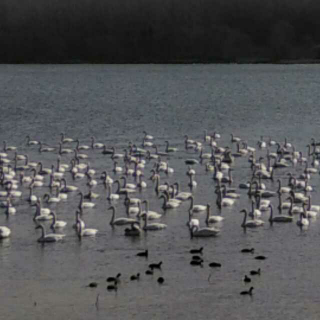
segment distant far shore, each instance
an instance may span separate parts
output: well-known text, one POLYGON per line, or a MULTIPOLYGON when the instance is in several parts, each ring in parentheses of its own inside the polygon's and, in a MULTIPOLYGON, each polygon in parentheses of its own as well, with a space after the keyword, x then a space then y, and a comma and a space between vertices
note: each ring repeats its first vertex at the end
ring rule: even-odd
POLYGON ((239 59, 232 61, 218 60, 220 61, 204 61, 196 59, 192 60, 186 60, 160 61, 82 61, 78 60, 60 61, 20 61, 0 62, 1 65, 8 64, 44 64, 320 64, 320 59, 283 59, 274 61, 270 59, 264 59, 239 59))

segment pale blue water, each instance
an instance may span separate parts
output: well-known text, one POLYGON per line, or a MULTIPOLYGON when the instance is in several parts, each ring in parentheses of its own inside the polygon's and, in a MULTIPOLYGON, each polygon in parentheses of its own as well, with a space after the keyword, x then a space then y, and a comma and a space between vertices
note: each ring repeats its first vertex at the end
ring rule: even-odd
MULTIPOLYGON (((138 239, 124 238, 124 227, 111 228, 109 206, 103 186, 99 185, 93 190, 100 194, 96 207, 82 216, 88 227, 100 229, 97 238, 85 238, 80 242, 71 227, 80 196, 70 193, 67 201, 56 206, 58 218, 68 221, 65 241, 42 246, 36 242, 40 235, 32 219, 34 211, 25 200, 28 194, 27 187, 19 187, 23 194, 22 200, 15 202, 18 213, 7 220, 1 208, 0 224, 11 227, 12 238, 0 242, 1 302, 0 311, 3 318, 62 319, 209 319, 318 319, 320 312, 318 293, 320 275, 318 263, 319 220, 312 221, 307 231, 301 231, 295 223, 269 226, 267 213, 261 218, 266 221, 264 227, 244 233, 240 226, 243 216, 239 213, 242 208, 250 208, 250 203, 244 191, 232 209, 224 209, 225 222, 221 226, 220 237, 209 239, 191 239, 186 224, 189 204, 185 203, 175 210, 166 213, 160 221, 168 225, 167 230, 145 233, 138 239), (242 296, 238 293, 252 286, 243 284, 242 277, 260 266, 262 270, 261 276, 252 278, 254 297, 242 296), (204 268, 190 266, 189 249, 204 246, 204 268), (116 293, 106 291, 106 277, 115 275, 122 272, 122 280, 116 293), (268 256, 267 261, 255 261, 252 255, 244 255, 239 252, 243 247, 255 247, 257 253, 268 256), (144 275, 148 263, 163 261, 163 268, 152 276, 144 275), (211 271, 207 264, 213 261, 222 262, 222 269, 211 271), (146 248, 150 251, 149 259, 139 258, 134 254, 146 248), (130 281, 130 275, 141 272, 140 282, 130 281), (98 288, 90 289, 85 286, 93 281, 99 282, 98 288), (160 274, 166 279, 161 287, 156 280, 160 274), (99 293, 99 306, 94 306, 99 293)), ((240 136, 254 148, 261 135, 283 143, 286 136, 305 156, 311 136, 319 140, 319 135, 320 67, 315 65, 111 65, 16 65, 0 65, 0 82, 1 138, 18 147, 18 153, 28 154, 32 161, 43 161, 46 167, 56 163, 57 153, 39 154, 36 147, 26 147, 25 138, 27 134, 52 146, 57 146, 61 131, 72 137, 80 139, 82 144, 90 144, 90 136, 109 146, 116 146, 118 152, 123 152, 129 141, 141 145, 144 130, 153 135, 160 149, 164 150, 164 141, 169 139, 173 146, 179 147, 179 152, 170 156, 169 163, 176 171, 167 178, 162 174, 161 183, 179 181, 183 190, 187 190, 188 179, 184 159, 199 155, 184 150, 184 135, 202 142, 204 128, 211 133, 217 130, 222 136, 220 146, 231 146, 230 132, 240 136)), ((203 204, 210 203, 216 214, 214 188, 215 184, 203 166, 195 166, 198 186, 194 192, 195 202, 203 204)), ((150 210, 161 212, 162 201, 157 199, 151 182, 148 178, 154 162, 149 162, 144 170, 148 188, 135 196, 150 200, 150 210)), ((90 166, 97 171, 97 180, 103 170, 112 170, 112 160, 97 150, 88 150, 90 166)), ((250 174, 247 158, 236 159, 234 175, 234 186, 246 181, 250 174)), ((319 177, 316 173, 309 182, 316 190, 312 195, 312 203, 319 204, 319 177)), ((302 173, 304 166, 276 170, 276 177, 285 177, 288 171, 302 173)), ((68 172, 67 181, 87 193, 86 179, 73 182, 68 172)), ((123 200, 116 204, 119 216, 124 214, 123 200)), ((268 189, 277 190, 277 183, 266 182, 268 189)), ((42 195, 49 189, 38 189, 35 194, 42 195)), ((72 156, 63 155, 63 162, 68 163, 72 156)), ((197 214, 203 225, 205 214, 197 214)))

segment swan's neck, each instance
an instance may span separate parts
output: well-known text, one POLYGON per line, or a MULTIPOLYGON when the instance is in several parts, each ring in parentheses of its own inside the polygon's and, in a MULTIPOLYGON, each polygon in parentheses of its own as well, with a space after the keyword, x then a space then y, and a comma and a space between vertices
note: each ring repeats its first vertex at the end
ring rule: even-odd
POLYGON ((112 225, 113 225, 115 217, 115 213, 116 215, 115 211, 116 211, 114 207, 112 207, 112 212, 113 210, 112 215, 112 217, 110 223, 112 225))
POLYGON ((273 220, 273 208, 274 207, 270 206, 270 214, 269 221, 272 222, 273 220))
POLYGON ((211 206, 207 205, 207 216, 206 220, 208 223, 210 216, 210 207, 211 206))
POLYGON ((242 225, 242 227, 245 227, 246 226, 247 212, 245 209, 244 213, 244 217, 242 225))
POLYGON ((193 209, 194 201, 193 197, 188 198, 190 199, 190 205, 189 210, 192 210, 193 209))

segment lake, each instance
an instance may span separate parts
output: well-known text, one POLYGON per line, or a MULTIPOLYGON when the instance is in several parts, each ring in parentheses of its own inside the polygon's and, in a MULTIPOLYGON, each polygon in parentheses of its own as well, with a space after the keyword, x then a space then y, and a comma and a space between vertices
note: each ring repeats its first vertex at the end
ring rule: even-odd
MULTIPOLYGON (((295 225, 300 216, 295 214, 293 223, 268 225, 269 212, 261 214, 265 224, 260 228, 243 230, 241 209, 251 209, 251 202, 245 191, 238 188, 239 183, 250 180, 252 173, 247 156, 234 159, 233 185, 241 196, 232 207, 221 209, 225 220, 217 226, 221 231, 218 237, 210 238, 191 238, 187 225, 189 201, 183 203, 177 209, 162 211, 162 204, 154 190, 155 184, 149 179, 156 160, 147 161, 144 172, 147 188, 133 196, 149 200, 150 209, 164 214, 159 221, 168 225, 165 230, 144 232, 138 237, 125 237, 123 225, 112 228, 109 224, 111 217, 106 191, 99 178, 105 169, 114 180, 122 175, 112 173, 113 162, 110 156, 102 154, 100 148, 80 152, 87 154, 90 167, 96 170, 95 178, 99 184, 92 190, 100 195, 95 208, 86 210, 82 217, 87 227, 99 229, 97 237, 83 237, 80 242, 72 227, 80 198, 77 192, 68 194, 68 199, 50 207, 68 224, 62 231, 66 236, 62 242, 42 244, 36 242, 41 234, 33 220, 35 210, 26 200, 29 194, 28 184, 19 187, 23 197, 12 201, 18 212, 7 219, 1 207, 0 225, 9 227, 12 233, 10 238, 0 241, 1 303, 0 311, 3 318, 10 319, 30 318, 35 319, 231 319, 319 319, 320 313, 318 290, 320 283, 320 271, 318 263, 319 220, 311 219, 308 229, 302 230, 295 225), (191 255, 188 250, 204 246, 202 257, 204 261, 202 266, 190 266, 191 255), (107 290, 106 278, 121 273, 121 281, 116 292, 107 290), (253 276, 250 284, 243 283, 243 276, 261 267, 261 276, 253 276), (161 262, 163 267, 152 275, 145 274, 149 264, 161 262), (248 290, 252 285, 254 289, 252 296, 241 296, 240 291, 248 290), (136 253, 149 249, 149 258, 137 257, 136 253), (242 254, 241 249, 255 247, 255 254, 242 254), (211 268, 207 265, 213 261, 221 263, 221 268, 211 268), (130 281, 130 275, 140 273, 140 281, 130 281), (253 259, 258 254, 265 255, 268 260, 260 261, 253 259), (92 282, 98 282, 98 288, 86 287, 92 282), (156 281, 161 275, 166 281, 161 285, 156 281)), ((236 151, 236 144, 231 142, 230 133, 239 136, 251 146, 257 148, 257 160, 261 155, 266 163, 266 149, 258 149, 257 143, 262 137, 266 142, 270 138, 284 145, 285 138, 306 156, 311 137, 319 141, 320 65, 237 65, 0 65, 0 106, 2 121, 0 129, 1 138, 17 148, 19 154, 28 154, 30 161, 41 161, 46 168, 57 164, 58 152, 38 153, 38 146, 26 146, 26 135, 54 147, 58 146, 61 132, 87 145, 91 144, 91 137, 120 153, 131 143, 141 147, 145 131, 153 136, 159 150, 164 151, 166 139, 179 150, 166 158, 175 173, 167 175, 161 172, 161 184, 179 182, 183 191, 189 191, 186 158, 199 159, 199 152, 185 149, 184 136, 204 143, 204 152, 210 152, 210 146, 203 141, 204 130, 222 135, 217 145, 236 151)), ((216 183, 203 164, 194 165, 198 186, 192 190, 196 204, 211 204, 212 213, 217 214, 215 187, 216 183)), ((287 185, 288 173, 302 174, 306 164, 276 169, 274 182, 266 180, 267 189, 276 191, 278 177, 287 185)), ((309 184, 313 187, 312 204, 320 204, 318 173, 312 175, 309 184)), ((70 184, 78 187, 84 193, 88 193, 87 178, 73 181, 70 173, 66 172, 65 177, 70 184)), ((115 204, 118 217, 126 215, 122 197, 115 204)), ((42 197, 50 188, 35 188, 35 194, 42 197)), ((60 161, 69 164, 74 154, 65 154, 60 161)), ((201 227, 205 225, 205 212, 194 215, 200 220, 201 227)), ((75 148, 75 143, 68 143, 63 148, 75 148)), ((14 159, 14 152, 8 152, 8 159, 14 159)), ((270 200, 277 207, 277 197, 270 200)), ((270 146, 270 152, 275 152, 276 147, 270 146)), ((49 178, 45 177, 45 186, 49 184, 49 178)), ((134 182, 134 177, 128 177, 128 182, 134 182)), ((48 231, 50 222, 44 222, 48 231)), ((123 167, 123 159, 117 163, 123 167)))

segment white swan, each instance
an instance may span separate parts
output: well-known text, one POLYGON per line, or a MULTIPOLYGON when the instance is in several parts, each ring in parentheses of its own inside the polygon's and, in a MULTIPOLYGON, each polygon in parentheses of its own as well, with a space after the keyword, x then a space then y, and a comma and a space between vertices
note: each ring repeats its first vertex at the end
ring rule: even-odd
POLYGON ((47 193, 43 196, 43 200, 47 202, 45 203, 57 203, 61 201, 62 200, 58 197, 55 197, 51 196, 47 193))
POLYGON ((263 226, 264 222, 262 220, 258 220, 254 219, 249 221, 247 221, 247 216, 248 214, 246 209, 244 209, 241 211, 239 212, 244 212, 244 219, 241 225, 241 227, 246 228, 254 228, 258 227, 263 226))
POLYGON ((28 146, 37 145, 39 144, 39 141, 33 140, 32 141, 29 135, 26 136, 27 142, 27 144, 28 146))
POLYGON ((121 176, 120 179, 121 180, 123 180, 123 184, 122 188, 127 189, 135 189, 138 187, 135 184, 131 183, 127 183, 127 180, 125 176, 121 176))
POLYGON ((122 173, 123 170, 122 167, 116 165, 118 164, 117 161, 114 161, 114 165, 113 170, 114 173, 122 173))
POLYGON ((17 147, 13 146, 7 146, 7 142, 5 141, 3 141, 3 145, 4 145, 3 149, 5 152, 10 151, 14 151, 18 148, 17 147))
POLYGON ((306 218, 316 218, 318 214, 318 212, 317 211, 307 210, 306 205, 305 203, 303 206, 303 212, 306 218))
POLYGON ((33 193, 33 188, 32 186, 28 188, 30 189, 28 200, 27 198, 27 201, 31 203, 34 203, 38 200, 37 195, 36 197, 33 193))
POLYGON ((193 213, 199 212, 207 210, 207 206, 205 205, 194 205, 194 200, 193 196, 189 196, 190 204, 189 210, 192 210, 193 213))
POLYGON ((142 180, 142 176, 144 175, 139 175, 137 186, 138 188, 142 189, 147 188, 147 184, 146 182, 142 180))
POLYGON ((95 204, 91 202, 85 202, 83 201, 84 197, 82 192, 79 192, 78 195, 80 195, 80 202, 78 206, 79 209, 90 208, 88 209, 93 208, 95 207, 95 204))
POLYGON ((78 191, 78 187, 70 185, 67 185, 67 182, 65 178, 62 178, 61 181, 62 184, 63 182, 63 186, 60 188, 60 192, 61 192, 65 193, 78 191))
POLYGON ((7 204, 5 213, 7 216, 11 215, 15 215, 16 213, 16 208, 13 207, 11 202, 11 198, 9 196, 7 199, 7 204))
POLYGON ((112 186, 111 184, 107 184, 106 186, 107 190, 107 199, 108 201, 112 201, 119 200, 120 196, 120 195, 116 193, 112 193, 112 186))
POLYGON ((50 174, 52 173, 52 169, 46 168, 44 168, 42 162, 40 162, 42 161, 38 162, 38 166, 40 167, 38 173, 40 175, 45 175, 50 174))
POLYGON ((76 150, 88 150, 91 148, 87 145, 80 145, 80 142, 78 138, 76 141, 77 145, 76 146, 76 150))
POLYGON ((241 141, 241 138, 236 136, 234 136, 231 132, 231 142, 235 143, 233 142, 237 143, 241 141))
POLYGON ((165 141, 166 145, 166 147, 165 152, 167 153, 174 152, 178 151, 178 148, 172 147, 169 146, 169 141, 165 141))
POLYGON ((320 205, 312 205, 311 202, 311 195, 309 195, 308 198, 309 199, 308 206, 307 210, 310 210, 315 211, 319 213, 320 213, 320 205))
POLYGON ((192 194, 191 192, 180 192, 180 186, 178 182, 177 182, 172 185, 177 187, 176 190, 175 196, 174 198, 179 200, 184 201, 188 200, 189 197, 193 195, 192 194))
POLYGON ((70 138, 66 138, 64 133, 60 133, 61 138, 61 142, 59 143, 69 143, 74 142, 74 139, 70 138))
POLYGON ((309 220, 305 217, 304 213, 300 213, 300 218, 297 222, 297 225, 300 227, 305 227, 309 226, 309 220))
POLYGON ((57 214, 53 211, 51 211, 50 214, 51 215, 53 216, 53 220, 51 226, 49 227, 53 230, 63 228, 67 225, 67 222, 62 220, 57 220, 56 215, 57 214))
POLYGON ((155 189, 156 193, 163 192, 167 190, 169 190, 169 184, 167 183, 163 184, 165 185, 160 185, 160 176, 158 175, 155 176, 156 182, 156 184, 155 189))
POLYGON ((269 206, 270 210, 270 214, 269 221, 271 225, 274 222, 284 223, 291 222, 293 221, 293 217, 289 215, 280 215, 273 217, 273 207, 271 203, 269 206))
POLYGON ((222 191, 220 187, 217 191, 217 195, 218 195, 216 202, 217 205, 220 210, 222 207, 226 207, 233 206, 233 203, 234 205, 236 199, 228 198, 223 198, 222 195, 222 191))
POLYGON ((97 229, 89 228, 83 228, 84 222, 80 219, 82 218, 78 217, 77 227, 77 231, 79 239, 81 239, 83 237, 92 237, 97 235, 98 231, 97 229))
MULTIPOLYGON (((113 152, 111 155, 111 159, 113 160, 117 159, 121 159, 125 157, 125 154, 117 153, 116 152, 115 147, 110 148, 114 151, 113 152)), ((127 154, 127 151, 126 152, 127 154)))
POLYGON ((37 240, 38 242, 43 243, 56 242, 61 240, 66 236, 63 234, 46 234, 46 232, 45 227, 41 224, 40 224, 35 228, 37 229, 41 228, 42 232, 42 233, 41 237, 37 240))
POLYGON ((194 226, 200 227, 200 223, 198 219, 192 218, 193 217, 193 213, 192 210, 188 210, 188 214, 189 218, 187 222, 187 226, 190 228, 192 228, 194 226))
POLYGON ((144 221, 145 221, 143 229, 146 231, 153 231, 162 230, 168 227, 166 226, 168 225, 161 223, 154 223, 150 224, 149 225, 148 220, 145 216, 144 221))
POLYGON ((112 210, 112 216, 109 224, 112 226, 127 225, 133 223, 133 222, 137 222, 137 220, 133 218, 125 218, 123 217, 115 219, 116 214, 116 210, 114 206, 112 206, 108 208, 108 210, 112 210))
POLYGON ((147 132, 145 131, 143 131, 144 135, 144 138, 147 140, 152 140, 155 138, 151 135, 147 134, 147 132))
POLYGON ((147 219, 152 220, 159 219, 163 216, 162 215, 154 211, 150 211, 149 208, 149 201, 147 200, 145 200, 141 203, 144 204, 145 204, 145 211, 143 211, 140 213, 138 215, 139 219, 140 217, 144 218, 147 217, 147 219))
POLYGON ((96 144, 95 139, 92 135, 91 140, 91 148, 94 149, 102 149, 104 148, 104 144, 102 143, 97 143, 96 144))
POLYGON ((74 151, 75 157, 76 158, 84 160, 82 159, 88 159, 89 157, 87 154, 83 153, 79 153, 77 149, 75 147, 74 151))
POLYGON ((43 147, 43 145, 40 141, 39 143, 39 148, 38 150, 40 153, 45 152, 52 152, 56 150, 56 148, 54 147, 43 147))
POLYGON ((11 231, 8 227, 2 226, 0 226, 0 239, 8 238, 10 236, 11 232, 11 231))
POLYGON ((181 202, 178 202, 171 199, 167 199, 169 198, 164 194, 163 194, 158 198, 160 199, 164 199, 164 201, 162 207, 164 210, 169 209, 174 209, 180 206, 181 202))
POLYGON ((103 182, 103 183, 105 186, 109 184, 111 185, 113 183, 113 179, 109 176, 107 171, 103 171, 100 178, 103 182))
POLYGON ((138 206, 130 206, 130 205, 129 201, 125 200, 126 212, 128 216, 130 215, 134 215, 134 216, 138 215, 138 217, 140 217, 141 209, 141 203, 138 203, 138 206))
POLYGON ((207 204, 207 214, 206 221, 207 225, 211 223, 218 223, 224 220, 224 219, 225 218, 220 215, 211 215, 210 212, 210 204, 207 204))
POLYGON ((282 187, 281 185, 281 181, 279 178, 277 181, 279 185, 277 192, 280 193, 290 193, 291 189, 290 187, 282 187))
POLYGON ((70 154, 74 152, 72 149, 68 148, 62 148, 62 144, 60 141, 59 145, 59 149, 58 153, 61 155, 66 154, 70 154))
POLYGON ((194 225, 191 229, 190 227, 190 232, 191 238, 196 237, 213 237, 217 236, 220 232, 220 230, 212 227, 203 228, 199 228, 199 227, 194 225))
POLYGON ((282 201, 282 197, 280 193, 278 197, 279 198, 279 202, 278 209, 279 211, 289 209, 291 205, 291 203, 289 202, 284 202, 282 201))
POLYGON ((189 175, 189 181, 188 185, 191 189, 197 187, 197 182, 193 180, 193 175, 189 175))

